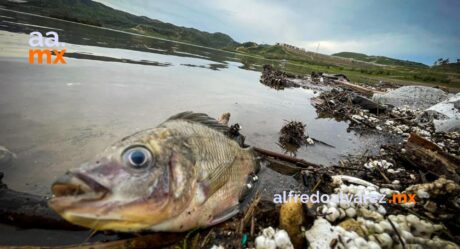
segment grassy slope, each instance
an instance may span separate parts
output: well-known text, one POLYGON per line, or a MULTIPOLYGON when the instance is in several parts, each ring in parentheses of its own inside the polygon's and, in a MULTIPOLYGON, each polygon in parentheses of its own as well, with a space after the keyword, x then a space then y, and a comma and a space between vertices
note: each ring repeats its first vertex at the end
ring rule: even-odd
POLYGON ((440 71, 452 73, 460 73, 460 63, 449 63, 444 65, 434 66, 434 68, 440 71))
POLYGON ((451 64, 432 68, 420 63, 403 61, 385 57, 385 63, 378 63, 374 60, 370 61, 365 61, 369 59, 365 57, 362 61, 354 58, 345 58, 338 56, 330 56, 306 51, 302 51, 278 45, 261 45, 245 43, 237 46, 226 48, 228 50, 237 51, 241 53, 254 54, 271 59, 281 59, 286 60, 302 67, 293 67, 296 73, 307 73, 313 71, 331 73, 342 73, 347 75, 353 81, 368 83, 375 83, 381 81, 392 82, 400 84, 415 84, 438 85, 444 86, 456 91, 460 91, 460 66, 451 64))
POLYGON ((0 4, 10 9, 18 10, 73 21, 99 26, 124 30, 185 42, 193 43, 199 45, 220 48, 237 44, 230 36, 222 33, 210 33, 191 28, 181 27, 145 17, 137 16, 111 8, 100 3, 89 0, 30 0, 26 3, 13 3, 6 0, 0 0, 0 4))
POLYGON ((371 56, 364 54, 360 53, 348 52, 341 52, 339 53, 333 54, 333 56, 358 60, 377 64, 395 66, 401 66, 418 67, 427 68, 428 66, 424 64, 420 63, 417 62, 400 60, 382 56, 371 56))

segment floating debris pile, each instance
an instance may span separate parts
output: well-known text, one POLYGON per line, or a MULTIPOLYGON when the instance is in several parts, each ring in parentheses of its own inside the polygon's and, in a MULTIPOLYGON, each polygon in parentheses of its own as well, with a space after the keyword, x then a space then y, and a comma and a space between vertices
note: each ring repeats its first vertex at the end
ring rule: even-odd
POLYGON ((286 124, 281 128, 280 133, 279 142, 279 146, 284 149, 286 153, 289 153, 295 155, 298 149, 302 146, 307 145, 311 145, 315 144, 315 140, 307 135, 305 129, 306 125, 301 122, 297 121, 286 121, 286 124))
POLYGON ((296 77, 294 76, 286 73, 275 69, 270 65, 264 65, 260 81, 263 84, 275 89, 280 90, 281 90, 288 87, 297 87, 300 85, 295 84, 291 79, 296 77))
POLYGON ((328 116, 332 116, 337 119, 346 119, 351 115, 358 114, 360 110, 359 106, 353 104, 352 100, 353 100, 352 92, 350 91, 335 89, 327 92, 323 92, 316 98, 312 99, 313 106, 315 106, 320 117, 328 116))
POLYGON ((298 147, 305 145, 305 144, 309 140, 309 138, 305 133, 305 129, 306 125, 301 122, 297 121, 291 121, 289 122, 288 122, 281 128, 280 133, 279 142, 282 144, 291 144, 298 147))

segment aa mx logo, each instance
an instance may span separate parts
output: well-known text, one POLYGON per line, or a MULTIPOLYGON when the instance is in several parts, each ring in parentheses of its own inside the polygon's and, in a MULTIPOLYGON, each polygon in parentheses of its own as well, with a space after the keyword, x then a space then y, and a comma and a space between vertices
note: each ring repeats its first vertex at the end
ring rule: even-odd
POLYGON ((53 31, 47 32, 45 37, 39 31, 35 31, 30 33, 29 42, 30 47, 29 52, 29 64, 35 64, 35 58, 37 58, 37 64, 43 64, 44 58, 46 56, 46 64, 56 64, 60 63, 62 64, 66 64, 66 62, 63 56, 64 56, 66 50, 64 49, 59 50, 58 48, 64 46, 64 43, 59 43, 59 37, 57 33, 53 31), (47 49, 39 49, 36 47, 45 48, 47 49))

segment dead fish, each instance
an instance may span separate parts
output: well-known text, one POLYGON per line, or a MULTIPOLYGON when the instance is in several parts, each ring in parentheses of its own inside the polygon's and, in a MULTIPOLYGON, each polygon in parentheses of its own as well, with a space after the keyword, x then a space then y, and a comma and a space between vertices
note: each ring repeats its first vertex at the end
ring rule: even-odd
POLYGON ((159 231, 184 231, 199 227, 206 227, 222 222, 237 214, 254 194, 254 184, 257 179, 258 164, 251 147, 243 148, 226 136, 228 128, 205 114, 186 112, 173 116, 155 128, 141 131, 122 139, 108 148, 92 161, 70 171, 53 183, 52 188, 53 196, 48 205, 69 222, 95 230, 134 231, 146 230, 159 231))

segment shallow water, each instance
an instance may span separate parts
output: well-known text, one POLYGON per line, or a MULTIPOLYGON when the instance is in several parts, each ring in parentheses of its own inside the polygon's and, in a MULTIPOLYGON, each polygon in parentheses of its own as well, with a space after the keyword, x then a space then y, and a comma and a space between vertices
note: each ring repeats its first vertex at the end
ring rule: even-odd
POLYGON ((309 100, 315 93, 311 90, 297 88, 280 91, 270 88, 259 83, 260 71, 243 69, 247 66, 237 60, 232 54, 143 37, 149 48, 147 52, 132 49, 141 46, 137 43, 120 48, 94 46, 94 42, 87 45, 80 44, 103 35, 107 44, 116 39, 112 35, 122 39, 130 35, 73 24, 32 17, 0 10, 2 21, 7 14, 12 17, 0 33, 2 47, 0 61, 0 120, 0 142, 18 155, 15 165, 3 170, 5 174, 5 181, 11 188, 38 194, 49 194, 49 186, 53 179, 68 169, 77 166, 113 142, 140 129, 153 127, 173 114, 188 110, 207 113, 217 118, 223 111, 232 113, 231 122, 241 123, 248 144, 276 151, 283 151, 277 144, 279 131, 285 120, 298 120, 306 123, 308 132, 313 137, 334 146, 335 148, 319 145, 300 148, 296 155, 310 161, 327 165, 334 164, 344 155, 361 153, 376 145, 376 137, 363 137, 347 131, 348 124, 330 119, 317 119, 317 115, 309 100), (59 28, 68 53, 76 57, 82 54, 84 59, 66 58, 67 65, 30 65, 26 57, 28 50, 28 35, 22 32, 30 32, 30 26, 13 24, 28 22, 41 26, 59 28), (78 33, 87 39, 77 39, 79 44, 73 44, 65 38, 77 37, 78 33), (142 61, 151 63, 145 64, 135 63, 142 61))
MULTIPOLYGON (((333 148, 318 144, 302 148, 297 152, 297 156, 316 163, 331 165, 347 154, 359 154, 369 150, 377 150, 384 138, 372 136, 360 136, 347 130, 348 124, 330 119, 318 119, 315 110, 310 103, 310 98, 316 94, 311 90, 298 88, 280 91, 270 88, 259 83, 260 72, 255 69, 266 63, 279 64, 275 61, 261 60, 225 52, 80 25, 0 10, 0 121, 0 144, 17 154, 18 158, 12 166, 0 169, 5 175, 4 181, 12 189, 38 194, 49 194, 49 187, 52 181, 68 169, 78 166, 115 141, 138 130, 153 127, 175 113, 191 110, 217 117, 224 112, 232 113, 230 123, 238 122, 243 128, 242 133, 246 135, 248 144, 275 151, 284 152, 277 144, 279 132, 286 119, 306 122, 309 135, 334 146, 333 148), (28 33, 35 30, 47 31, 57 30, 71 58, 66 56, 67 65, 29 65, 28 60, 28 33)), ((264 170, 261 177, 265 196, 290 188, 298 183, 288 177, 280 178, 278 174, 264 170)), ((10 230, 3 228, 0 233, 10 230)))

